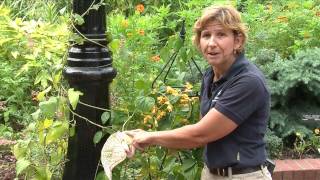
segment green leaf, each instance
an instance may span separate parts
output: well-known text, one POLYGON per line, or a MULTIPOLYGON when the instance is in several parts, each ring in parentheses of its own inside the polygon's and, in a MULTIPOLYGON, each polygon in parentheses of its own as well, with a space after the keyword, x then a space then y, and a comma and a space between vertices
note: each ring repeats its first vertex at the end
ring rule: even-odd
POLYGON ((39 108, 37 111, 31 114, 31 115, 33 119, 34 120, 38 120, 40 116, 41 111, 39 108))
POLYGON ((27 160, 23 158, 22 159, 18 159, 18 161, 16 163, 16 171, 17 175, 18 175, 30 165, 31 163, 27 160))
POLYGON ((57 97, 50 97, 50 99, 48 101, 40 102, 39 105, 41 111, 45 116, 52 117, 54 116, 57 108, 57 104, 58 102, 57 97))
POLYGON ((28 146, 27 145, 18 143, 19 144, 15 144, 13 148, 13 152, 14 156, 18 159, 24 157, 26 155, 28 148, 28 146))
POLYGON ((58 121, 59 122, 55 122, 55 123, 51 129, 49 131, 47 135, 45 141, 46 139, 46 144, 51 144, 49 143, 55 142, 59 139, 66 133, 68 132, 68 123, 66 122, 63 123, 58 121))
POLYGON ((192 169, 192 168, 195 164, 195 163, 194 159, 185 159, 183 162, 182 167, 183 171, 188 171, 192 169))
POLYGON ((177 38, 177 40, 175 42, 174 48, 177 52, 183 45, 183 40, 181 38, 177 38))
POLYGON ((13 59, 17 59, 17 58, 19 54, 19 52, 18 51, 15 51, 11 52, 11 55, 15 58, 13 59))
POLYGON ((72 33, 70 36, 70 41, 72 41, 79 45, 83 45, 85 40, 84 39, 83 37, 76 33, 72 33))
POLYGON ((74 110, 75 110, 79 100, 79 96, 83 95, 83 93, 79 91, 75 91, 73 88, 69 88, 71 89, 68 89, 68 98, 71 105, 73 109, 74 110))
POLYGON ((41 101, 45 100, 45 94, 46 94, 50 91, 52 87, 50 85, 48 88, 43 91, 42 91, 38 93, 37 98, 40 102, 41 101))
POLYGON ((97 174, 96 179, 97 180, 108 180, 108 178, 105 174, 104 171, 101 171, 97 174))
POLYGON ((151 111, 152 107, 155 105, 155 101, 154 98, 150 97, 140 96, 136 99, 135 104, 137 109, 143 112, 147 112, 151 111))
POLYGON ((137 81, 136 82, 135 84, 137 89, 140 90, 149 90, 147 89, 152 88, 148 86, 148 82, 147 84, 146 81, 141 79, 137 81))
POLYGON ((99 132, 96 132, 94 136, 93 141, 95 144, 99 143, 101 139, 103 136, 103 135, 102 131, 97 131, 99 132))
POLYGON ((110 112, 104 112, 101 116, 101 118, 102 124, 106 124, 110 118, 111 117, 110 112))
POLYGON ((69 136, 72 137, 75 135, 75 126, 73 126, 69 128, 69 136))
POLYGON ((111 51, 115 53, 119 48, 120 46, 120 40, 119 39, 116 39, 112 40, 109 44, 109 48, 110 46, 111 51))
POLYGON ((75 13, 73 16, 74 18, 75 24, 80 25, 84 24, 85 22, 82 16, 80 15, 75 13))
POLYGON ((101 5, 100 4, 96 4, 92 6, 92 9, 97 10, 98 10, 101 5))
POLYGON ((7 111, 3 113, 4 121, 7 122, 8 122, 10 114, 10 111, 7 111))
POLYGON ((50 180, 52 176, 52 174, 49 168, 49 164, 48 163, 46 167, 44 166, 39 166, 35 167, 36 171, 36 179, 39 180, 50 180))

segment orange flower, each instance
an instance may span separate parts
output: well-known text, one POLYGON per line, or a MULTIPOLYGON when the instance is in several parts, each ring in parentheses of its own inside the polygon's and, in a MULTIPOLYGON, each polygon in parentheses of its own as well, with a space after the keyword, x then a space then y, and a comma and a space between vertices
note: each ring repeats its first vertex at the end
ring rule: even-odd
POLYGON ((128 20, 122 20, 121 22, 121 26, 125 28, 129 27, 128 26, 128 20))
POLYGON ((142 29, 140 30, 138 30, 138 32, 141 36, 145 35, 145 31, 142 29))
POLYGON ((144 5, 142 4, 138 4, 136 7, 136 11, 139 11, 137 12, 142 13, 144 10, 144 5))
POLYGON ((161 60, 159 59, 161 59, 159 55, 154 55, 156 56, 152 56, 151 59, 153 62, 157 62, 161 60))

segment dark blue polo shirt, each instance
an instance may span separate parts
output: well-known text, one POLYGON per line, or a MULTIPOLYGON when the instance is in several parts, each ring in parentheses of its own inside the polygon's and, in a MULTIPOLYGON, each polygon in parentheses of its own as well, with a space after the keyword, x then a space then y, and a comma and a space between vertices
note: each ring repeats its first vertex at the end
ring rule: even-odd
POLYGON ((200 111, 203 118, 211 108, 214 108, 235 122, 238 126, 235 130, 223 138, 207 144, 204 151, 204 156, 205 162, 209 168, 220 168, 230 166, 242 168, 243 167, 250 167, 262 164, 265 162, 266 158, 265 141, 263 140, 267 126, 267 120, 269 116, 270 106, 270 94, 268 90, 264 76, 256 66, 247 60, 243 54, 240 54, 234 63, 226 73, 218 81, 213 82, 214 73, 211 67, 206 71, 203 77, 201 89, 201 100, 200 111), (234 80, 225 90, 218 98, 216 95, 226 83, 231 80, 234 80), (213 99, 215 103, 211 104, 213 99))

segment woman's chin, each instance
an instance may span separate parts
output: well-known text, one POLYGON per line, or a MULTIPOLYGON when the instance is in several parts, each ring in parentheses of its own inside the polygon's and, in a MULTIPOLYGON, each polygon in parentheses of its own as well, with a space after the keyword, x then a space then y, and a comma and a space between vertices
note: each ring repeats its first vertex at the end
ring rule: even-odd
POLYGON ((217 59, 211 59, 207 60, 208 64, 212 66, 216 66, 220 64, 220 61, 217 59))

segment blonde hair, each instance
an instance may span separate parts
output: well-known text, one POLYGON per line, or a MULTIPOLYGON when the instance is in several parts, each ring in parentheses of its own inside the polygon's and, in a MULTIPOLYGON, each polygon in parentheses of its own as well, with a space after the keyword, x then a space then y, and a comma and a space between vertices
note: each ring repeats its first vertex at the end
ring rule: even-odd
POLYGON ((245 42, 246 42, 247 36, 247 29, 244 23, 242 22, 240 13, 233 7, 231 6, 211 6, 203 10, 202 16, 195 22, 193 29, 194 33, 195 33, 193 37, 193 43, 199 50, 200 48, 200 41, 201 33, 206 25, 210 22, 217 22, 219 23, 226 28, 232 30, 236 36, 237 36, 241 35, 243 38, 243 42, 240 48, 236 49, 236 53, 240 53, 243 51, 245 42))

